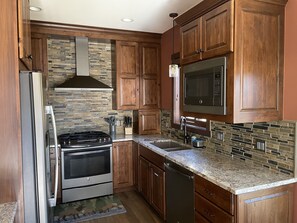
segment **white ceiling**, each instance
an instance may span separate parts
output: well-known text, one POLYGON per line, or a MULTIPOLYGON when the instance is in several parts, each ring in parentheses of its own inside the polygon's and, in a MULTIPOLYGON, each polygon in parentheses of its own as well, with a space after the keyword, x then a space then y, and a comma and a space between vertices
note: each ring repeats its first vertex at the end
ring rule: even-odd
POLYGON ((99 27, 150 32, 159 33, 163 33, 172 27, 172 20, 169 16, 169 13, 176 12, 180 15, 203 0, 103 0, 30 0, 30 5, 42 8, 42 11, 36 12, 31 11, 31 19, 35 20, 64 23, 99 27), (125 23, 120 20, 123 18, 131 18, 135 21, 131 23, 125 23))

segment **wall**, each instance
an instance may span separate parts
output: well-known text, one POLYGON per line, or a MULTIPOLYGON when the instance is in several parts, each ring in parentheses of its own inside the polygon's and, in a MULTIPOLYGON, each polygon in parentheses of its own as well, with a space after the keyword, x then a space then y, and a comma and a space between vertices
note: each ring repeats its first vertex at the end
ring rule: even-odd
MULTIPOLYGON (((116 114, 116 118, 123 121, 123 116, 132 116, 132 111, 118 111, 112 110, 112 91, 101 91, 96 92, 90 91, 70 91, 58 92, 53 90, 53 87, 62 83, 67 79, 76 74, 75 48, 75 44, 74 40, 52 38, 48 40, 48 55, 49 103, 53 105, 56 116, 57 128, 58 134, 90 130, 98 130, 108 132, 109 130, 109 126, 104 119, 108 117, 112 114, 116 114)), ((89 52, 90 76, 106 84, 115 88, 115 77, 116 73, 115 56, 115 44, 109 41, 105 41, 96 39, 89 39, 89 52)), ((117 126, 117 133, 124 133, 123 126, 117 126)))
MULTIPOLYGON (((162 48, 161 57, 161 108, 164 109, 172 109, 172 78, 169 77, 168 69, 170 62, 171 64, 172 44, 172 28, 162 34, 161 41, 161 50, 162 48)), ((174 40, 175 38, 174 45, 174 51, 175 53, 180 52, 180 30, 179 26, 175 26, 174 29, 174 40)))
MULTIPOLYGON (((294 174, 294 167, 295 159, 294 161, 295 145, 295 122, 281 121, 277 122, 261 123, 229 124, 221 122, 217 122, 211 121, 211 137, 200 136, 195 134, 190 134, 206 140, 205 145, 208 149, 220 154, 233 157, 258 166, 262 166, 277 172, 279 172, 293 176, 294 174), (266 144, 266 152, 259 151, 254 148, 257 139, 265 140, 266 144), (224 132, 224 139, 223 141, 216 139, 217 132, 224 132)), ((181 140, 182 140, 183 131, 168 127, 168 123, 171 123, 171 112, 163 109, 161 119, 161 128, 162 134, 181 140)))
POLYGON ((23 222, 23 218, 22 214, 23 209, 22 205, 23 200, 22 183, 22 165, 20 121, 20 109, 19 86, 19 70, 17 32, 17 1, 3 0, 1 2, 0 13, 1 15, 0 24, 1 29, 0 40, 0 102, 1 106, 0 111, 0 154, 0 203, 13 202, 18 202, 18 207, 16 217, 16 222, 23 222))

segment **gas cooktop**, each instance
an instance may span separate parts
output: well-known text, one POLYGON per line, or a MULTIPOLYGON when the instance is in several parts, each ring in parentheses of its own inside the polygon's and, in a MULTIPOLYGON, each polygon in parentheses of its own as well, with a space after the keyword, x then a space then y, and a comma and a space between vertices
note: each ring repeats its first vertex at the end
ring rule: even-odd
POLYGON ((112 143, 112 139, 109 135, 104 132, 100 131, 86 131, 84 132, 68 133, 58 136, 58 139, 60 144, 62 148, 66 148, 83 147, 81 148, 87 147, 98 146, 110 144, 112 143))

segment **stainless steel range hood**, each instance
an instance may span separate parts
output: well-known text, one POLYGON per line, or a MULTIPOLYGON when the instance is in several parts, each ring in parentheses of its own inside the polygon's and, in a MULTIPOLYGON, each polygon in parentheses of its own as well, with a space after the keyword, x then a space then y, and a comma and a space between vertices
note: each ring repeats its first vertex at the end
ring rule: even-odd
POLYGON ((88 38, 84 37, 76 37, 76 64, 77 74, 73 77, 67 80, 63 83, 54 88, 56 92, 57 91, 81 90, 84 91, 111 91, 114 89, 107 85, 89 76, 89 71, 88 42, 88 38))

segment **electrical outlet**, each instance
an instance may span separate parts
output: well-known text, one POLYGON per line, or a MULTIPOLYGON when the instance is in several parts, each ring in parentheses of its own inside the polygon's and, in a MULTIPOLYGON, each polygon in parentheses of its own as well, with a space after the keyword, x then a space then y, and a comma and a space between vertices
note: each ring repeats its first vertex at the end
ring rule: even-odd
POLYGON ((224 139, 224 133, 220 131, 219 130, 216 134, 217 139, 223 141, 224 139))
POLYGON ((256 147, 254 147, 258 150, 265 152, 266 150, 266 142, 264 140, 256 139, 255 140, 256 147))

